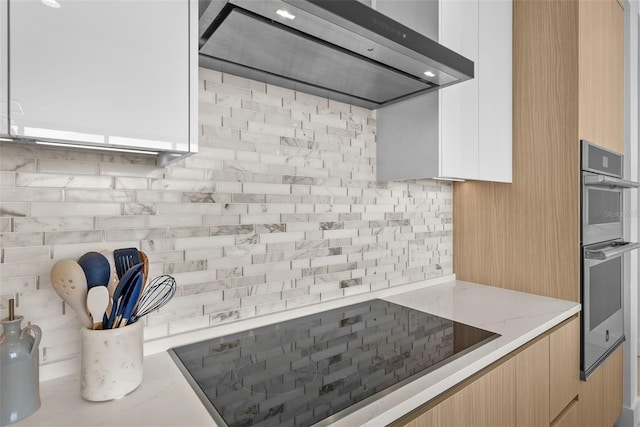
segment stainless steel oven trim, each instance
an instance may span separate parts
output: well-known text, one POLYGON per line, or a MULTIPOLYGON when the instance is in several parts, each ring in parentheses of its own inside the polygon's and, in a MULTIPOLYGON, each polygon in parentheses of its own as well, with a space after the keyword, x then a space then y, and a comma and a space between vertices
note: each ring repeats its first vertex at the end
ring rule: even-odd
POLYGON ((583 184, 586 186, 600 186, 625 189, 636 188, 640 188, 640 183, 621 179, 609 176, 593 174, 594 175, 586 175, 585 173, 583 184))
POLYGON ((604 247, 595 249, 589 249, 585 248, 584 253, 585 259, 596 260, 607 260, 619 256, 636 249, 640 248, 640 243, 634 242, 615 241, 617 242, 612 242, 604 247))

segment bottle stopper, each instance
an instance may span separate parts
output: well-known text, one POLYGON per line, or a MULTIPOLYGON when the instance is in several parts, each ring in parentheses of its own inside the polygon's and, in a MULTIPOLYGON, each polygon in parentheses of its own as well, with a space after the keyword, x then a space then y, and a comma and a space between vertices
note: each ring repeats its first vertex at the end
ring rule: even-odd
POLYGON ((15 302, 13 298, 9 300, 9 315, 8 320, 11 321, 15 320, 15 302))

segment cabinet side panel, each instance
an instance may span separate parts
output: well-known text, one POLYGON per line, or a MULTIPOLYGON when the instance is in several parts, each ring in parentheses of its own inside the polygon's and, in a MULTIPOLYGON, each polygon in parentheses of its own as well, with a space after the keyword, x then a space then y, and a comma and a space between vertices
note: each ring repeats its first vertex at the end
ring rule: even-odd
POLYGON ((429 93, 376 110, 376 120, 377 180, 384 181, 434 177, 439 176, 438 129, 438 93, 429 93))
POLYGON ((579 191, 578 84, 575 78, 578 71, 578 18, 577 1, 555 0, 542 2, 535 0, 516 0, 514 4, 513 147, 513 184, 467 182, 454 184, 454 271, 460 279, 579 302, 580 259, 579 254, 579 191))

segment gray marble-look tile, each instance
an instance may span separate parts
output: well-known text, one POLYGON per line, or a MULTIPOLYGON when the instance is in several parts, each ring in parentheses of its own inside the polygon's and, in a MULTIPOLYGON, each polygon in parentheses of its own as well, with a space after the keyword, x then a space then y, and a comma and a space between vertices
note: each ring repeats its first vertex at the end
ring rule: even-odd
POLYGON ((67 231, 45 232, 45 236, 44 243, 48 245, 78 243, 101 242, 103 239, 103 232, 99 230, 93 231, 67 231))
POLYGON ((0 171, 15 172, 36 172, 36 160, 33 158, 28 158, 16 157, 8 155, 0 156, 0 171))
POLYGON ((229 225, 225 226, 210 226, 210 236, 231 235, 238 235, 253 234, 255 231, 255 225, 229 225))
POLYGON ((221 194, 210 192, 184 192, 181 199, 182 203, 231 203, 231 194, 221 194))
POLYGON ((24 202, 5 202, 0 205, 0 217, 23 217, 27 216, 28 212, 28 204, 24 202))
POLYGON ((167 239, 167 232, 166 228, 144 228, 140 229, 133 229, 111 230, 105 230, 105 241, 110 241, 143 240, 150 240, 167 239))
POLYGON ((156 215, 158 212, 158 208, 156 204, 146 203, 123 203, 123 215, 156 215))
POLYGON ((0 233, 0 247, 4 248, 20 246, 37 246, 42 244, 43 238, 43 234, 35 232, 29 233, 18 233, 14 232, 12 233, 9 232, 5 233, 0 233))
POLYGON ((348 279, 340 281, 340 288, 345 288, 349 287, 358 286, 362 284, 362 278, 354 278, 352 279, 348 279))
POLYGON ((36 173, 18 172, 16 175, 16 187, 42 187, 65 188, 98 188, 105 189, 114 188, 114 181, 112 177, 102 176, 95 176, 73 175, 64 174, 36 173))

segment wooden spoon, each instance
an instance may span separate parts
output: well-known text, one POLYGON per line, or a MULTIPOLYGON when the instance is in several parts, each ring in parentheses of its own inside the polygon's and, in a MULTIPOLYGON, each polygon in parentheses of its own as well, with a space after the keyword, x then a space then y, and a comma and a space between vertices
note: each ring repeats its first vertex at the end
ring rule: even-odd
POLYGON ((76 261, 69 259, 65 259, 57 262, 53 267, 50 274, 52 286, 58 295, 71 307, 75 310, 83 326, 87 328, 91 328, 93 324, 86 308, 87 286, 86 278, 82 268, 76 261))

